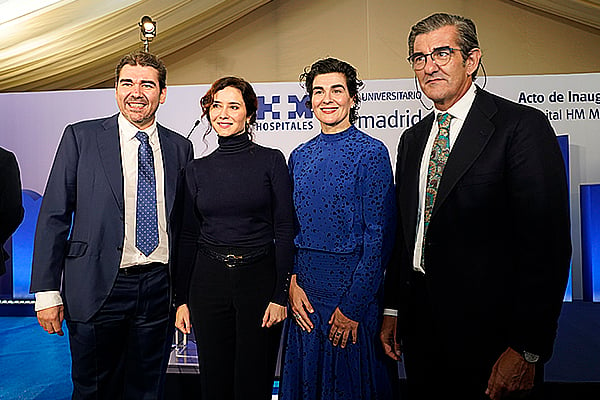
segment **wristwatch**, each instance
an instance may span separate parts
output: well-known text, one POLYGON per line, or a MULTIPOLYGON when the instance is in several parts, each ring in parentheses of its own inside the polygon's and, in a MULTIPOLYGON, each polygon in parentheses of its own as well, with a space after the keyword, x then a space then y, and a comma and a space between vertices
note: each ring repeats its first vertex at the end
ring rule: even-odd
POLYGON ((540 356, 536 354, 527 351, 523 351, 522 354, 522 356, 526 362, 531 363, 533 364, 538 362, 540 360, 540 356))

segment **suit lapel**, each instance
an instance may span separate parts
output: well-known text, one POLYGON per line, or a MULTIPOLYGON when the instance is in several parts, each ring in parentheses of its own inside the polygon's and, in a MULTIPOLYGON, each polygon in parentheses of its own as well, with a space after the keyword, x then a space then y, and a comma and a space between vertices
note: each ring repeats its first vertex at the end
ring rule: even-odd
POLYGON ((100 155, 100 159, 114 196, 122 212, 124 210, 123 189, 123 177, 121 156, 118 127, 117 122, 117 115, 106 120, 102 125, 105 129, 97 134, 98 147, 100 155))
POLYGON ((179 166, 177 155, 177 146, 170 140, 169 135, 165 128, 158 124, 157 125, 163 162, 164 174, 165 201, 166 203, 167 219, 170 216, 175 196, 177 177, 179 166))
POLYGON ((490 97, 482 90, 478 88, 475 99, 452 150, 448 158, 438 190, 432 215, 432 219, 436 212, 446 199, 457 183, 479 156, 485 147, 494 131, 495 127, 489 119, 497 112, 496 106, 490 97))

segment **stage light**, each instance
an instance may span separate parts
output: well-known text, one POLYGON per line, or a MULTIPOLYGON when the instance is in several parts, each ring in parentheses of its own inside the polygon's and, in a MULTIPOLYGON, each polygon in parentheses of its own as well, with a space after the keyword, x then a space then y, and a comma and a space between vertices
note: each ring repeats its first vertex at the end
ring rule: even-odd
POLYGON ((149 16, 143 16, 139 24, 140 30, 140 39, 144 44, 144 51, 149 52, 149 44, 153 39, 156 35, 156 22, 152 20, 149 16))

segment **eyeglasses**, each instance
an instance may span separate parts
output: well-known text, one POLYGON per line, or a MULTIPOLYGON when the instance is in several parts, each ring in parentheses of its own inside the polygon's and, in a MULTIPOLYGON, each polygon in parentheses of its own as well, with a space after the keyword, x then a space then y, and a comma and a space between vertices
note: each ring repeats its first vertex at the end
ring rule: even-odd
POLYGON ((436 65, 441 66, 448 64, 454 51, 459 51, 462 49, 452 48, 448 46, 438 48, 434 49, 431 53, 425 54, 420 53, 416 53, 407 58, 413 69, 413 70, 417 71, 421 70, 425 68, 428 56, 430 56, 432 60, 436 65))

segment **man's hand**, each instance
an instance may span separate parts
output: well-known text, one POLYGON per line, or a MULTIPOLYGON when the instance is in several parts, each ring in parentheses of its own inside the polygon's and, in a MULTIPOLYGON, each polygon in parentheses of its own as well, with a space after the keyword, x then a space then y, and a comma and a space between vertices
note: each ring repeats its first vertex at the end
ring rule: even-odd
POLYGON ((64 305, 59 305, 37 311, 37 317, 39 325, 47 332, 50 334, 57 334, 61 336, 65 335, 62 329, 62 325, 64 318, 64 305))
POLYGON ((527 363, 520 354, 511 348, 508 348, 499 358, 495 364, 488 382, 488 386, 485 393, 489 396, 491 400, 499 400, 510 394, 529 391, 533 388, 535 372, 535 364, 527 363))
POLYGON ((401 352, 399 343, 396 342, 396 328, 397 318, 393 316, 387 316, 387 315, 383 317, 382 325, 380 333, 380 339, 382 343, 384 350, 385 354, 397 361, 401 360, 401 352))

